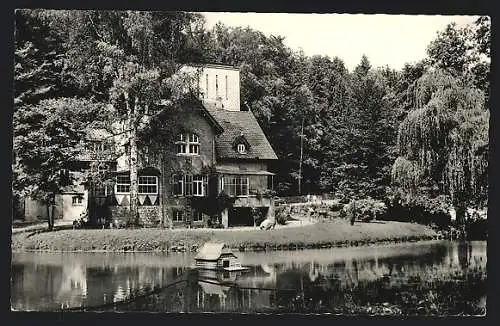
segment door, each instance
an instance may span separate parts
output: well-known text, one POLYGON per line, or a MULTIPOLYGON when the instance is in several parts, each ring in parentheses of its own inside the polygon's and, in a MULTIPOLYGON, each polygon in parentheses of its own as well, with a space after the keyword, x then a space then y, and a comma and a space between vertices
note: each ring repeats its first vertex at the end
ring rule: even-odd
POLYGON ((254 225, 254 221, 252 213, 252 209, 249 207, 237 207, 229 210, 228 219, 228 225, 229 227, 234 226, 252 226, 254 225))

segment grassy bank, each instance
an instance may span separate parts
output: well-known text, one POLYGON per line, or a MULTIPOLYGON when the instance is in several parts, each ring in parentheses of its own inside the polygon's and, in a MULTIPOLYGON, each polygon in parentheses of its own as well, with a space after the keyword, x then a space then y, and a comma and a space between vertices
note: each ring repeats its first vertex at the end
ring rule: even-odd
POLYGON ((353 227, 343 220, 337 220, 299 227, 284 228, 267 231, 252 229, 239 231, 202 229, 180 230, 158 229, 117 229, 95 230, 64 230, 34 234, 22 233, 12 235, 12 251, 34 250, 53 251, 164 251, 189 250, 208 241, 222 241, 234 249, 257 250, 276 250, 315 248, 338 246, 361 245, 386 241, 405 241, 429 239, 434 238, 437 234, 427 226, 409 223, 397 222, 386 222, 356 223, 353 227))

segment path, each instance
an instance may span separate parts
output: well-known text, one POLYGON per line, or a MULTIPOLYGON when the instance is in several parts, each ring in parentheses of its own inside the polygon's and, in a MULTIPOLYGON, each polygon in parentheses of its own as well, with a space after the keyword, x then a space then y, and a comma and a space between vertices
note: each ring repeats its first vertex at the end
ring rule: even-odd
MULTIPOLYGON (((43 230, 47 229, 48 225, 46 221, 45 222, 41 222, 37 224, 30 225, 25 227, 20 227, 12 228, 12 234, 14 234, 26 232, 34 232, 43 230)), ((53 227, 58 228, 72 226, 73 222, 73 221, 60 220, 56 220, 53 227)))

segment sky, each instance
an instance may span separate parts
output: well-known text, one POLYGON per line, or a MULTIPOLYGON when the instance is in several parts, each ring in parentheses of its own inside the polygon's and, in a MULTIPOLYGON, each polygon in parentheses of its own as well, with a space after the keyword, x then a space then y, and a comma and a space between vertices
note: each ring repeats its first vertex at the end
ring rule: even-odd
POLYGON ((298 14, 276 13, 202 13, 206 19, 206 27, 211 28, 219 21, 227 26, 236 27, 249 27, 262 32, 266 35, 279 35, 285 37, 285 44, 295 50, 302 49, 306 55, 326 55, 332 58, 336 56, 342 59, 350 71, 359 63, 363 54, 367 56, 373 67, 388 66, 395 69, 401 69, 406 62, 410 63, 418 61, 426 57, 426 49, 429 44, 449 23, 455 22, 460 26, 472 23, 478 16, 383 15, 337 14, 298 14))

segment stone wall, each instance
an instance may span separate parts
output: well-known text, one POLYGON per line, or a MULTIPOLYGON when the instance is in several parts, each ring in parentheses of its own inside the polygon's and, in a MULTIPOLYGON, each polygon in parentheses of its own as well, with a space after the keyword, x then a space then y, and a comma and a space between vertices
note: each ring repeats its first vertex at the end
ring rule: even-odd
MULTIPOLYGON (((161 206, 138 206, 139 216, 139 224, 145 227, 156 227, 160 225, 161 219, 161 206)), ((112 220, 115 225, 118 224, 121 228, 129 224, 133 224, 134 219, 131 215, 129 206, 110 206, 112 220)))
POLYGON ((160 206, 141 206, 138 208, 139 212, 139 222, 142 226, 149 227, 156 227, 160 225, 161 221, 161 213, 160 206))
POLYGON ((124 227, 133 221, 130 214, 130 210, 128 206, 110 206, 111 217, 112 219, 112 223, 116 226, 124 227))

